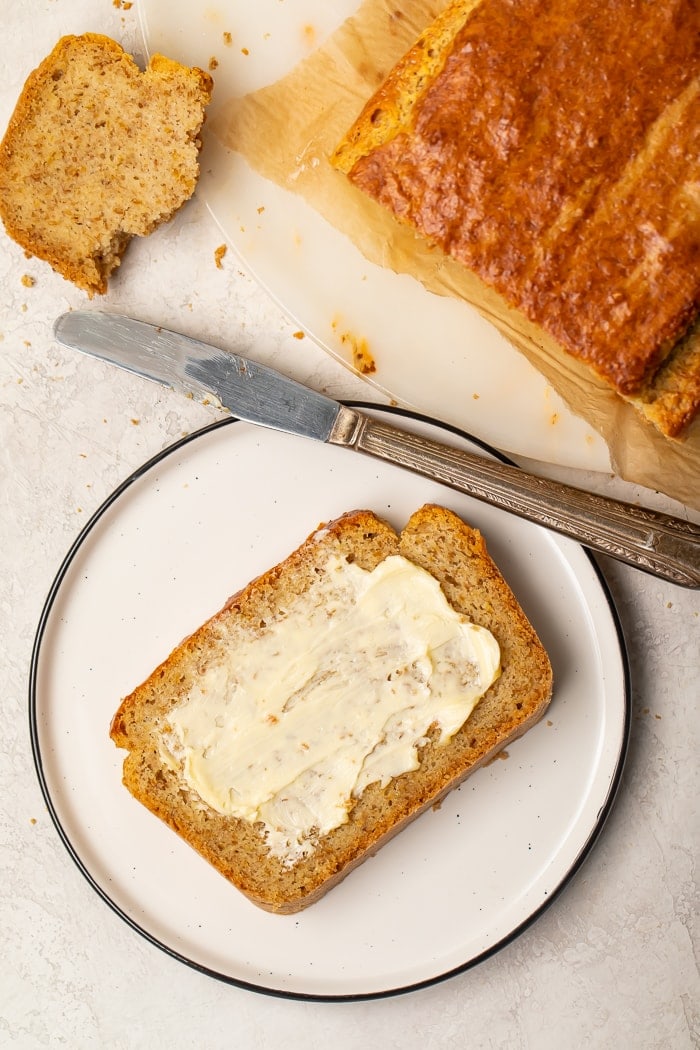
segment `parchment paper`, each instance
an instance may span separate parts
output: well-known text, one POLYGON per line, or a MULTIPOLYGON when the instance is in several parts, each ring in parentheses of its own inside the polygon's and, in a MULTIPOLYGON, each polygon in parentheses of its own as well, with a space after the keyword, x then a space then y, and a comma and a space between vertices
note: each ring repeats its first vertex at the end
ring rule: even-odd
POLYGON ((447 4, 447 0, 412 0, 401 5, 383 0, 365 0, 355 15, 287 76, 270 86, 230 102, 221 108, 212 130, 226 146, 241 153, 262 176, 303 197, 333 225, 348 236, 370 261, 413 276, 436 294, 459 297, 472 304, 527 356, 574 412, 601 433, 609 448, 614 471, 624 479, 664 493, 695 509, 700 509, 700 419, 696 419, 682 442, 667 440, 594 374, 516 312, 469 271, 428 244, 359 191, 329 165, 328 157, 386 75, 429 23, 447 4))

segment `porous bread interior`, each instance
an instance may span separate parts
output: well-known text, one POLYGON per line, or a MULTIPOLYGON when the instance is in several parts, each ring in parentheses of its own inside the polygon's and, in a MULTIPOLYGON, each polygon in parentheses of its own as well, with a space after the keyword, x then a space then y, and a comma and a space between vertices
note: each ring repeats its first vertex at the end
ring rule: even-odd
POLYGON ((146 236, 171 217, 193 193, 199 177, 199 134, 213 85, 209 74, 154 54, 144 73, 112 38, 91 33, 61 38, 51 53, 28 78, 0 146, 0 212, 8 234, 31 254, 40 258, 92 296, 107 291, 107 278, 119 263, 132 236, 146 236))
POLYGON ((700 320, 697 320, 676 344, 653 376, 631 400, 637 410, 649 420, 665 436, 674 439, 682 439, 688 426, 696 416, 700 402, 700 320))
POLYGON ((177 648, 143 685, 124 700, 112 723, 111 735, 116 745, 129 751, 124 764, 124 782, 133 795, 177 832, 255 903, 270 911, 295 912, 313 903, 398 831, 541 717, 551 697, 552 673, 549 660, 531 625, 486 551, 482 536, 446 509, 428 505, 415 513, 400 535, 369 511, 352 512, 316 531, 289 558, 254 581, 232 598, 226 607, 177 648), (163 763, 159 740, 167 731, 169 710, 185 697, 198 672, 227 649, 233 649, 293 604, 294 597, 308 588, 332 550, 369 570, 388 555, 398 552, 435 575, 452 605, 472 621, 491 629, 501 647, 502 673, 449 744, 430 743, 422 750, 420 769, 394 779, 384 788, 371 784, 351 808, 348 821, 325 836, 312 853, 289 868, 268 852, 259 829, 248 822, 216 813, 189 789, 178 771, 163 763))

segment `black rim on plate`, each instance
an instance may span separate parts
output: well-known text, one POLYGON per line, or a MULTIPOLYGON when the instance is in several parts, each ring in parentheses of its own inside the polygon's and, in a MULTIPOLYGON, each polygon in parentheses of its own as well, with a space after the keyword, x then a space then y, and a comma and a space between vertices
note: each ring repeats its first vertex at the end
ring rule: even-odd
MULTIPOLYGON (((107 498, 93 514, 71 545, 56 574, 43 607, 33 644, 29 680, 29 726, 33 759, 43 797, 53 823, 64 846, 81 873, 98 896, 130 927, 150 943, 172 958, 197 971, 224 983, 247 990, 285 999, 318 1002, 348 1002, 387 998, 427 988, 463 973, 496 954, 519 937, 548 909, 577 874, 596 842, 612 809, 620 784, 628 748, 631 720, 630 672, 623 632, 612 596, 601 570, 591 552, 584 549, 598 580, 615 626, 624 682, 624 713, 622 739, 617 762, 605 802, 599 810, 594 826, 576 858, 559 883, 541 904, 513 930, 490 948, 460 965, 417 982, 372 992, 325 994, 271 988, 218 972, 178 952, 149 932, 124 911, 91 874, 62 824, 50 792, 44 770, 37 719, 37 682, 42 642, 54 603, 75 557, 89 535, 110 507, 138 480, 171 455, 206 433, 239 422, 231 415, 192 432, 159 452, 129 475, 107 498)), ((346 405, 361 410, 378 411, 438 427, 475 445, 501 462, 513 464, 509 458, 461 429, 410 410, 360 401, 343 401, 346 405)))

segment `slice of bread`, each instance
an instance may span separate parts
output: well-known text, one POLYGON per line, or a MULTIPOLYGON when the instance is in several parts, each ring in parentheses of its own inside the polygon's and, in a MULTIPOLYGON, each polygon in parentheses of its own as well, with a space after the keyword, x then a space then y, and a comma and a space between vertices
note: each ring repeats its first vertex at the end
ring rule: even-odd
POLYGON ((30 254, 39 257, 91 296, 106 293, 108 276, 119 264, 132 236, 145 236, 173 216, 194 191, 199 175, 200 131, 213 86, 211 76, 200 69, 185 67, 160 55, 153 55, 144 73, 114 40, 99 34, 63 37, 47 58, 29 75, 0 146, 0 214, 8 234, 30 254))
MULTIPOLYGON (((178 646, 150 677, 123 701, 113 719, 110 732, 115 745, 129 752, 124 761, 123 780, 132 795, 170 826, 256 904, 273 912, 293 913, 313 903, 400 830, 536 722, 547 708, 552 692, 551 662, 517 601, 489 555, 481 535, 446 508, 428 504, 414 513, 400 534, 368 510, 354 511, 318 528, 289 557, 238 592, 223 609, 178 646), (445 743, 433 723, 418 747, 417 768, 367 785, 357 798, 347 799, 347 820, 319 837, 310 851, 290 862, 271 852, 260 824, 218 811, 194 790, 183 760, 170 745, 174 712, 198 691, 204 674, 227 658, 234 672, 245 646, 279 620, 301 615, 304 599, 325 572, 331 554, 369 571, 391 555, 401 555, 436 578, 450 606, 470 622, 491 631, 500 646, 500 673, 464 723, 445 743)), ((367 673, 362 653, 348 691, 349 718, 363 718, 367 673)), ((208 713, 205 689, 201 716, 215 718, 213 709, 208 713)))

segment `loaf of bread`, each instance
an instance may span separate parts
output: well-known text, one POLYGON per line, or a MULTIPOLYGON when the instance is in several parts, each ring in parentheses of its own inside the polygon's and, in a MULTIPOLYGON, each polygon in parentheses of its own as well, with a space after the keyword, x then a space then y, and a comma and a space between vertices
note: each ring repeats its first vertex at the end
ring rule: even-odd
POLYGON ((48 57, 29 75, 0 146, 0 214, 8 234, 30 254, 41 258, 91 296, 106 292, 109 275, 119 264, 132 236, 145 236, 173 216, 194 191, 199 175, 199 134, 213 86, 210 75, 200 69, 185 67, 160 55, 153 55, 144 73, 114 40, 100 34, 62 37, 48 57))
POLYGON ((187 638, 118 708, 109 731, 116 746, 127 750, 122 779, 132 795, 173 829, 258 906, 274 912, 293 913, 313 903, 400 830, 536 722, 551 701, 551 664, 534 630, 486 550, 482 536, 447 509, 428 504, 414 513, 400 534, 370 511, 354 511, 318 528, 290 556, 239 591, 222 610, 187 638), (426 650, 418 640, 424 627, 432 640, 426 650))
POLYGON ((568 353, 585 362, 623 398, 631 402, 667 437, 681 437, 700 407, 700 10, 695 0, 555 0, 456 0, 432 23, 377 90, 330 159, 360 189, 476 275, 568 353))

